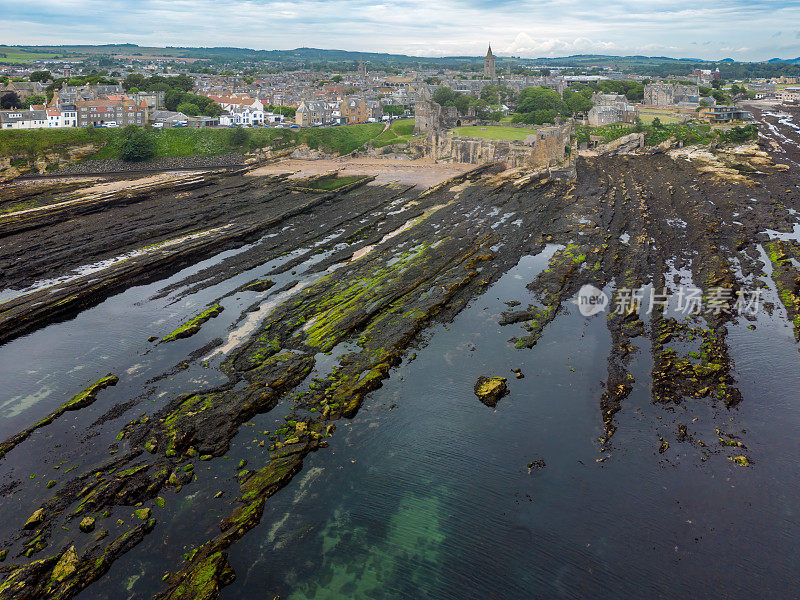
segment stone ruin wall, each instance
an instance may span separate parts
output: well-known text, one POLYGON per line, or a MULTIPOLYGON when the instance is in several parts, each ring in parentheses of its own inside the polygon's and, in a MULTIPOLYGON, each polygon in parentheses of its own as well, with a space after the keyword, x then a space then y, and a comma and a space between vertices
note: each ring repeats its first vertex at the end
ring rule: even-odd
POLYGON ((539 129, 533 138, 524 142, 461 137, 455 136, 450 132, 440 135, 431 135, 428 139, 428 153, 438 160, 448 160, 471 164, 483 164, 491 162, 504 162, 507 168, 527 168, 531 169, 554 166, 565 161, 565 148, 569 146, 572 129, 571 123, 558 126, 539 129))

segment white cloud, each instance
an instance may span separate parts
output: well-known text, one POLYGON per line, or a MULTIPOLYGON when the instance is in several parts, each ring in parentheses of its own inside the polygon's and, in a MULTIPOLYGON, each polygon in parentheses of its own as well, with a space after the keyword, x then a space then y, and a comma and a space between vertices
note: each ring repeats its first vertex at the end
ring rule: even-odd
POLYGON ((483 54, 489 41, 498 54, 532 57, 589 53, 665 55, 677 57, 696 55, 698 44, 702 45, 705 58, 722 58, 733 52, 742 60, 800 56, 800 37, 784 38, 779 48, 774 37, 787 23, 800 22, 800 1, 731 0, 727 3, 648 0, 610 0, 601 3, 582 0, 493 0, 355 0, 161 0, 0 0, 0 39, 5 43, 98 43, 131 42, 143 45, 236 46, 263 49, 287 49, 301 46, 391 52, 430 56, 483 54))

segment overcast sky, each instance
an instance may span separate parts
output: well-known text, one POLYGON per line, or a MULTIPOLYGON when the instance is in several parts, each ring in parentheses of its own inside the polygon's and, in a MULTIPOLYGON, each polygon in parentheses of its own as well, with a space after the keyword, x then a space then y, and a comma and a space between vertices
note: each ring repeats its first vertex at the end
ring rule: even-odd
POLYGON ((124 42, 157 46, 230 46, 260 49, 289 49, 301 46, 433 56, 484 54, 489 41, 496 54, 529 57, 546 57, 593 53, 750 60, 800 57, 800 0, 782 1, 731 0, 727 2, 624 0, 335 0, 55 0, 0 0, 0 44, 112 43, 124 42))

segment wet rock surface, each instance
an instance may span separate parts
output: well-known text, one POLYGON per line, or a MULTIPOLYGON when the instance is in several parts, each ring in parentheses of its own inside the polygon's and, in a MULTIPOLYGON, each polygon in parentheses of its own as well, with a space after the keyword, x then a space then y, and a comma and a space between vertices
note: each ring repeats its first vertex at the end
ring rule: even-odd
MULTIPOLYGON (((536 346, 545 330, 586 283, 607 291, 613 304, 625 288, 677 286, 682 274, 699 287, 737 291, 749 285, 774 284, 791 320, 798 315, 796 258, 800 256, 796 240, 770 240, 764 230, 792 230, 799 171, 777 166, 800 159, 799 147, 783 143, 780 154, 764 140, 763 155, 751 153, 764 177, 728 173, 685 155, 601 156, 578 160, 576 182, 560 182, 480 169, 427 191, 397 185, 363 186, 340 193, 311 193, 282 176, 252 177, 242 173, 204 177, 178 192, 162 189, 104 199, 101 205, 88 201, 0 223, 4 243, 0 253, 7 288, 20 289, 82 265, 176 239, 182 240, 59 285, 30 292, 0 306, 0 339, 7 340, 69 316, 137 284, 174 275, 180 268, 218 254, 222 257, 168 284, 155 296, 180 300, 282 257, 268 280, 261 274, 218 299, 220 304, 235 293, 259 294, 230 333, 184 361, 205 362, 219 349, 222 384, 185 383, 181 393, 153 399, 154 408, 134 418, 128 409, 108 410, 117 432, 106 459, 77 465, 3 531, 8 557, 1 568, 0 598, 72 598, 108 572, 112 564, 163 527, 164 498, 182 497, 208 482, 203 467, 223 463, 234 439, 256 415, 285 409, 283 425, 258 437, 260 453, 239 464, 225 493, 214 491, 215 511, 195 548, 165 566, 159 598, 215 598, 237 578, 226 552, 261 520, 267 500, 297 476, 311 452, 324 452, 337 428, 358 412, 366 396, 381 385, 432 325, 446 323, 524 256, 537 254, 548 244, 558 245, 544 270, 525 284, 538 300, 523 310, 513 305, 496 317, 498 330, 522 353, 536 346), (14 260, 15 252, 30 256, 25 268, 14 260), (322 375, 315 371, 328 357, 333 366, 322 375), (307 247, 320 251, 309 267, 307 247), (100 533, 79 533, 91 522, 100 533), (761 247, 773 270, 763 270, 761 247)), ((611 344, 603 393, 598 397, 598 463, 613 458, 619 414, 635 387, 632 365, 646 352, 652 359, 651 402, 666 410, 690 401, 718 407, 720 420, 747 400, 739 391, 728 339, 732 314, 726 311, 681 319, 663 309, 634 304, 604 315, 611 344)), ((681 446, 695 445, 704 458, 718 452, 736 467, 759 468, 744 441, 720 426, 708 433, 688 421, 674 432, 652 435, 653 452, 666 458, 681 446)), ((513 369, 514 378, 481 376, 473 390, 483 403, 493 407, 523 373, 513 369)), ((544 477, 553 469, 537 458, 527 468, 544 477)), ((193 322, 202 330, 230 313, 221 316, 193 322)), ((21 481, 8 481, 10 496, 24 489, 21 481)), ((56 426, 57 420, 35 427, 37 431, 56 426)))
POLYGON ((509 392, 506 383, 507 379, 503 377, 491 377, 481 376, 477 381, 474 387, 475 394, 484 405, 491 407, 495 407, 501 398, 509 392))

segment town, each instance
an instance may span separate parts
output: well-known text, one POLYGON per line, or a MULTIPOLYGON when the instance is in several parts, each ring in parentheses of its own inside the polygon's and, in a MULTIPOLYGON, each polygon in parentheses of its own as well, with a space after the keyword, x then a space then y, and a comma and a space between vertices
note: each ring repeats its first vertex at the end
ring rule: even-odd
POLYGON ((783 104, 800 104, 800 78, 781 76, 723 80, 719 67, 663 77, 621 72, 610 67, 588 65, 538 68, 534 65, 503 70, 496 66, 496 59, 489 46, 483 69, 463 70, 428 68, 395 73, 372 68, 361 58, 341 72, 301 69, 249 75, 228 70, 213 75, 201 73, 202 60, 187 64, 179 59, 108 56, 77 61, 37 60, 35 66, 3 66, 0 55, 0 128, 5 129, 148 126, 159 127, 320 127, 383 121, 412 116, 420 99, 441 97, 449 101, 462 95, 458 111, 476 120, 543 124, 542 118, 562 117, 574 119, 576 124, 594 127, 640 121, 732 123, 750 120, 749 112, 736 106, 742 100, 770 100, 783 104), (565 108, 545 109, 547 102, 520 102, 527 89, 545 88, 557 92, 565 108))

